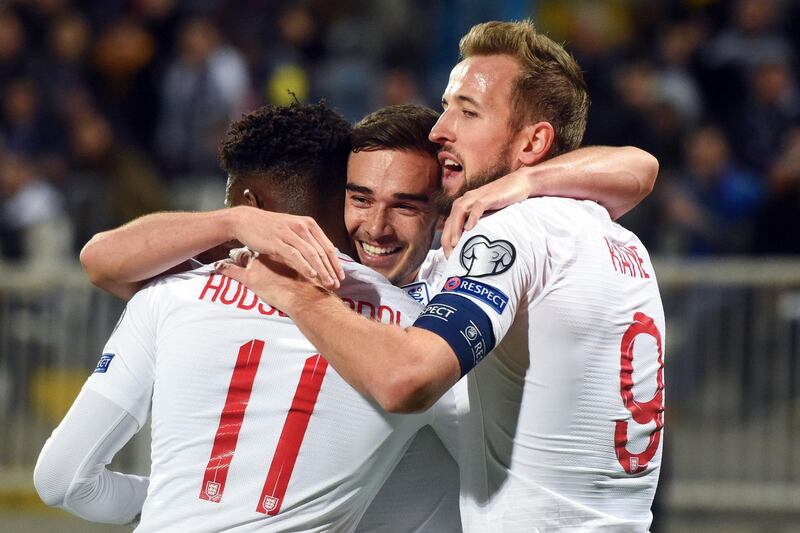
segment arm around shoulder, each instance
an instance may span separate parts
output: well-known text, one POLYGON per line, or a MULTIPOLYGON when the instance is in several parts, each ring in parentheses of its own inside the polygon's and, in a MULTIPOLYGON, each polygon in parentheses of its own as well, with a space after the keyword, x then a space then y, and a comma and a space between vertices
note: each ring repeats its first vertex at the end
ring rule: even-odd
POLYGON ((389 412, 412 412, 426 409, 460 378, 459 362, 449 345, 434 333, 414 327, 405 329, 371 320, 351 310, 333 293, 301 279, 298 275, 262 258, 250 260, 245 268, 227 262, 216 267, 221 273, 242 283, 271 305, 286 312, 307 338, 349 384, 363 394, 373 399, 389 412))
POLYGON ((571 151, 532 167, 522 168, 519 172, 528 172, 531 188, 530 196, 559 196, 593 200, 606 207, 614 219, 618 218, 640 203, 653 189, 659 169, 658 160, 646 151, 632 146, 617 147, 601 146, 590 146, 571 151))
POLYGON ((90 281, 100 288, 127 300, 148 280, 215 246, 232 239, 234 234, 235 209, 223 209, 206 213, 172 212, 156 213, 144 216, 118 228, 96 234, 83 248, 80 255, 80 261, 90 281))
POLYGON ((306 336, 345 380, 362 393, 372 398, 387 412, 410 413, 427 409, 461 378, 459 362, 450 346, 439 336, 426 330, 413 327, 403 328, 370 320, 349 309, 332 292, 309 297, 295 293, 294 304, 287 307, 287 312, 306 336))

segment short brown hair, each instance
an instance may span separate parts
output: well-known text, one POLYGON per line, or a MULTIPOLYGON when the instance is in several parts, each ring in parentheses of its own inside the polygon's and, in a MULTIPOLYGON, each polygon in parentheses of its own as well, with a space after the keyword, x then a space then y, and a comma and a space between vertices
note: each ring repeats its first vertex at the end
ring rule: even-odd
POLYGON ((563 47, 544 35, 537 32, 531 20, 515 22, 503 22, 493 21, 475 25, 461 40, 459 45, 461 60, 471 56, 506 55, 513 57, 520 64, 521 73, 514 85, 511 98, 512 122, 510 126, 514 132, 526 125, 542 120, 552 123, 555 133, 555 139, 549 155, 554 156, 574 149, 580 146, 586 127, 589 104, 589 97, 584 79, 578 63, 563 47))
POLYGON ((366 116, 354 126, 352 138, 352 151, 357 152, 361 151, 390 150, 416 151, 436 157, 439 148, 438 144, 431 142, 428 137, 439 116, 437 112, 424 106, 411 104, 384 107, 366 116))

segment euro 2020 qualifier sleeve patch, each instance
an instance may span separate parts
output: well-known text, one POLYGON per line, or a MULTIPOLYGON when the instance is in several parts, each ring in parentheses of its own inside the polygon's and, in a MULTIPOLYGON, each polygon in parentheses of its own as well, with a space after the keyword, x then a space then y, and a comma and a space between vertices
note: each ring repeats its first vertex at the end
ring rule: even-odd
POLYGON ((508 271, 516 260, 516 250, 511 242, 499 239, 492 241, 483 235, 475 235, 466 242, 461 251, 460 260, 461 265, 467 270, 466 275, 475 278, 496 275, 508 271))

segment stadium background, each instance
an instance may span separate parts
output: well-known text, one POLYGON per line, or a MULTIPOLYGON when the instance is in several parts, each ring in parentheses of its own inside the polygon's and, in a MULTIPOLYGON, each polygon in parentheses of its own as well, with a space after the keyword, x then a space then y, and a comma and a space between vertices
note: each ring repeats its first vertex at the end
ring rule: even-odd
MULTIPOLYGON (((556 1, 378 0, 364 1, 194 0, 0 1, 0 531, 119 531, 123 528, 92 527, 37 502, 30 479, 37 452, 91 370, 122 305, 88 286, 77 264, 77 251, 92 234, 153 210, 221 207, 224 178, 216 166, 216 146, 229 121, 260 104, 324 98, 352 121, 383 105, 416 101, 436 108, 451 65, 457 60, 457 40, 472 24, 485 20, 533 17, 539 29, 567 45, 585 71, 593 102, 585 144, 637 145, 656 155, 662 165, 655 192, 622 222, 638 233, 654 255, 668 318, 666 451, 653 531, 800 531, 800 368, 800 138, 800 95, 795 74, 800 53, 800 2, 789 0, 556 1)), ((147 435, 140 436, 118 457, 118 467, 147 472, 147 435)))

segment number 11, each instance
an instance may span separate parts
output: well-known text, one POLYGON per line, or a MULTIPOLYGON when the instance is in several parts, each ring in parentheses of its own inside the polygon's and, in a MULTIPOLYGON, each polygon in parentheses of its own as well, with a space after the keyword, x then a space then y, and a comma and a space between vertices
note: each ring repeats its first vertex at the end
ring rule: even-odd
MULTIPOLYGON (((307 358, 289 410, 256 508, 257 512, 273 516, 279 513, 309 421, 314 409, 328 364, 318 353, 307 358)), ((264 348, 264 341, 254 339, 240 347, 212 448, 210 457, 202 483, 199 498, 216 503, 221 502, 230 465, 232 461, 245 413, 251 394, 255 378, 264 348)))

